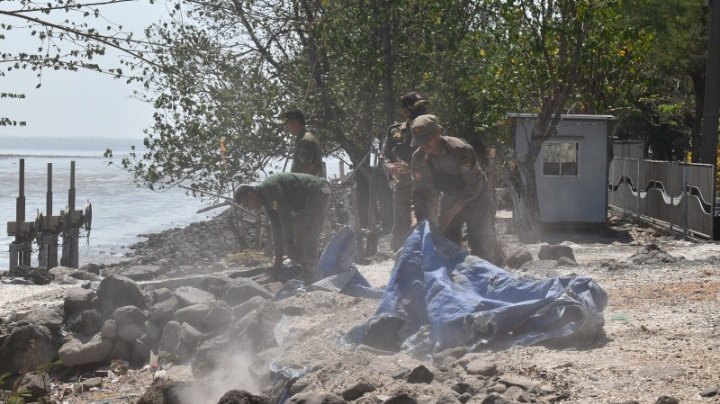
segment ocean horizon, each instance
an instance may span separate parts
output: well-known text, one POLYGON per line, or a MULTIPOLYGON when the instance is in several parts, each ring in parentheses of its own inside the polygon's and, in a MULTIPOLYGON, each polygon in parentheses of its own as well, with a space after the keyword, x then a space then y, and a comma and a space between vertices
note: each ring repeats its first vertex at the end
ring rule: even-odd
MULTIPOLYGON (((35 137, 0 137, 0 219, 4 224, 16 218, 16 201, 19 194, 19 160, 24 159, 25 221, 34 221, 37 213, 46 211, 47 173, 48 162, 52 164, 53 215, 58 215, 60 210, 67 207, 71 160, 75 162, 76 209, 84 209, 87 203, 91 203, 93 213, 91 233, 81 230, 79 260, 81 266, 88 263, 106 264, 121 261, 129 250, 130 245, 143 240, 142 234, 153 233, 207 219, 217 214, 221 209, 201 214, 195 212, 208 205, 208 201, 186 195, 185 191, 177 187, 162 191, 154 191, 136 186, 130 173, 111 162, 102 155, 108 149, 112 149, 117 163, 133 144, 142 147, 142 139, 101 138, 35 137)), ((9 245, 15 240, 4 231, 0 236, 0 272, 9 268, 9 245)), ((33 243, 32 265, 37 265, 37 245, 33 243)))

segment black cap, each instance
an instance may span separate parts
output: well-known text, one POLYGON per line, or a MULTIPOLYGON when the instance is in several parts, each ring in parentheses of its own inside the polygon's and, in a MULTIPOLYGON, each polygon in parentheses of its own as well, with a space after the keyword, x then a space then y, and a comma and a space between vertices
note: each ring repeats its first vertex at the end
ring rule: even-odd
POLYGON ((277 122, 279 124, 285 124, 289 120, 296 120, 305 125, 305 118, 303 113, 300 109, 294 108, 286 111, 282 113, 277 122))
POLYGON ((404 94, 400 97, 400 104, 401 108, 406 108, 412 110, 418 107, 427 105, 427 100, 423 97, 421 93, 417 91, 411 91, 404 94))

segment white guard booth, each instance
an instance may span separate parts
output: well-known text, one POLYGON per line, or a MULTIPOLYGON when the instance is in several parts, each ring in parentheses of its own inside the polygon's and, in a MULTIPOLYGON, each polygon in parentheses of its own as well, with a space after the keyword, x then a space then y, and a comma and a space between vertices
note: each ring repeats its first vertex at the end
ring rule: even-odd
MULTIPOLYGON (((610 137, 610 129, 616 118, 610 115, 563 115, 557 126, 555 134, 544 142, 535 164, 536 182, 539 202, 540 218, 543 223, 572 223, 601 224, 607 221, 607 196, 610 137)), ((528 148, 530 136, 537 119, 537 114, 515 113, 507 115, 512 119, 512 125, 515 150, 519 155, 525 154, 528 148)))

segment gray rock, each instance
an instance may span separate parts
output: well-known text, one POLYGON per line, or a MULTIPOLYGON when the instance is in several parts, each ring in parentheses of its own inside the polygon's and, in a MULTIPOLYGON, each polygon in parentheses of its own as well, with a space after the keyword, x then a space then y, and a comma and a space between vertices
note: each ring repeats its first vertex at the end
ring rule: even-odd
POLYGON ((493 393, 493 392, 501 394, 505 393, 508 389, 509 388, 505 385, 501 383, 496 383, 487 388, 487 392, 489 393, 493 393))
POLYGON ((204 290, 220 298, 226 285, 232 281, 232 278, 224 275, 212 274, 203 278, 198 285, 199 288, 204 290))
POLYGON ((530 402, 530 398, 525 390, 517 386, 510 386, 504 394, 504 396, 512 401, 519 402, 530 402))
POLYGON ((182 306, 179 301, 175 296, 170 295, 170 297, 155 304, 150 310, 149 317, 151 322, 158 324, 163 324, 170 320, 176 311, 180 309, 182 306))
POLYGON ((541 245, 538 255, 538 260, 557 260, 563 257, 567 257, 575 261, 575 259, 572 248, 570 246, 562 245, 547 245, 543 244, 545 245, 541 245))
POLYGON ((17 392, 22 395, 25 402, 32 402, 39 401, 39 399, 48 395, 50 391, 51 382, 46 372, 34 373, 26 373, 19 382, 17 386, 17 392))
POLYGON ((678 262, 681 258, 673 256, 668 253, 656 244, 649 244, 642 247, 628 259, 635 264, 644 265, 649 264, 672 263, 678 262))
POLYGON ((233 314, 231 310, 221 302, 216 302, 211 304, 209 312, 203 317, 202 322, 210 329, 217 329, 223 327, 229 326, 232 321, 233 314))
POLYGON ((56 277, 45 268, 34 267, 21 265, 17 267, 12 268, 5 273, 5 276, 12 278, 23 278, 29 280, 38 285, 44 285, 50 283, 56 277))
POLYGON ((136 403, 141 404, 180 404, 185 403, 187 398, 183 391, 183 383, 162 378, 156 378, 136 403))
POLYGON ((386 404, 417 404, 418 402, 411 396, 407 393, 400 393, 388 398, 381 403, 386 404))
POLYGON ((664 395, 659 397, 658 398, 655 402, 655 404, 678 404, 681 402, 676 398, 673 397, 664 395))
POLYGON ((149 321, 146 321, 144 325, 145 327, 145 333, 151 340, 156 341, 160 339, 162 334, 162 328, 161 328, 157 325, 149 321))
POLYGON ((121 325, 118 329, 118 338, 125 341, 132 343, 144 333, 145 328, 144 324, 140 325, 136 324, 127 324, 121 325))
POLYGON ((69 329, 74 332, 85 335, 93 335, 99 331, 102 325, 100 313, 94 309, 89 309, 66 319, 66 324, 69 329))
POLYGON ((96 297, 95 291, 86 289, 78 287, 66 289, 63 306, 64 308, 64 314, 65 318, 71 317, 83 311, 88 310, 93 308, 93 301, 96 297))
POLYGON ((347 401, 340 397, 334 394, 321 392, 312 392, 310 393, 301 393, 291 397, 286 403, 291 404, 340 404, 347 403, 347 401))
POLYGON ((216 298, 213 294, 205 291, 201 289, 189 286, 184 286, 176 289, 173 294, 178 300, 182 306, 187 306, 212 302, 216 298))
POLYGON ((399 316, 381 315, 370 319, 364 326, 362 339, 366 345, 379 349, 387 351, 398 352, 404 340, 402 333, 405 326, 405 320, 399 316))
POLYGON ((115 339, 117 336, 117 325, 116 321, 112 319, 107 319, 103 324, 100 331, 102 338, 111 339, 115 339))
POLYGON ((268 398, 261 396, 254 395, 246 391, 242 390, 230 390, 225 393, 219 400, 217 404, 271 404, 268 398))
POLYGON ((199 341, 202 336, 202 333, 187 323, 183 323, 180 327, 181 327, 180 334, 180 342, 190 348, 195 348, 199 341))
POLYGON ((181 328, 179 323, 175 321, 170 321, 164 327, 159 347, 160 350, 165 352, 170 353, 174 351, 178 345, 180 336, 181 328))
POLYGON ((468 374, 473 375, 479 375, 488 377, 493 376, 497 374, 497 367, 495 363, 487 361, 480 359, 475 359, 468 363, 465 368, 468 374))
POLYGON ((496 393, 492 393, 488 395, 481 401, 481 404, 514 404, 512 401, 508 400, 501 396, 496 393))
POLYGON ((83 389, 88 390, 92 388, 97 388, 101 387, 103 383, 103 379, 100 377, 94 377, 92 378, 86 379, 81 382, 83 389))
POLYGON ((532 390, 536 385, 533 381, 522 377, 504 376, 499 379, 499 382, 509 387, 516 386, 521 388, 526 391, 532 390))
POLYGON ((151 280, 160 275, 162 271, 160 266, 156 265, 136 265, 129 268, 123 272, 123 275, 135 281, 146 281, 151 280))
POLYGON ((194 327, 200 329, 205 329, 205 323, 203 321, 211 310, 212 306, 210 303, 202 303, 189 306, 179 310, 173 315, 172 320, 181 323, 189 323, 194 327))
POLYGON ((191 364, 191 368, 193 375, 198 376, 206 375, 215 369, 218 364, 226 357, 230 342, 226 335, 223 335, 207 340, 200 344, 194 352, 191 364))
POLYGON ((260 296, 255 296, 240 304, 232 308, 233 315, 235 320, 239 320, 247 314, 254 310, 265 302, 271 300, 260 296))
POLYGON ((344 400, 351 401, 356 400, 368 393, 372 392, 376 390, 376 386, 369 382, 362 380, 342 391, 340 395, 344 400))
POLYGON ((298 306, 284 306, 280 308, 280 311, 284 314, 288 316, 302 316, 304 315, 306 311, 304 307, 298 306))
POLYGON ((165 300, 171 297, 172 295, 171 291, 169 289, 165 288, 159 288, 153 290, 153 295, 155 303, 156 302, 160 302, 165 300))
POLYGON ((69 277, 79 280, 84 281, 92 281, 99 280, 99 277, 95 274, 82 270, 76 270, 68 274, 69 277))
POLYGON ((426 367, 423 365, 419 365, 410 371, 404 378, 408 383, 412 383, 414 384, 419 383, 423 383, 428 384, 432 382, 434 378, 434 374, 426 367))
POLYGON ((223 292, 223 300, 231 306, 236 306, 245 302, 253 297, 258 296, 268 299, 272 299, 273 295, 268 291, 256 282, 250 279, 241 278, 237 278, 227 284, 223 292))
POLYGON ((713 397, 719 394, 720 390, 720 386, 719 385, 715 385, 709 387, 705 389, 700 393, 701 397, 713 397))
POLYGON ((23 316, 22 315, 22 320, 29 323, 45 326, 50 330, 54 332, 58 332, 62 326, 63 322, 63 307, 58 305, 54 306, 48 307, 40 307, 32 310, 23 316))
POLYGON ((73 338, 59 349, 58 354, 59 358, 65 366, 76 366, 100 362, 106 360, 112 351, 113 347, 113 342, 107 339, 103 339, 98 333, 88 341, 84 342, 77 338, 73 338))
POLYGON ((97 293, 101 310, 106 315, 113 313, 117 308, 125 306, 134 306, 141 308, 145 308, 145 302, 143 294, 138 285, 131 279, 123 276, 111 275, 102 280, 98 288, 97 293))
POLYGON ((568 257, 560 257, 557 261, 557 265, 561 267, 577 267, 578 265, 575 261, 568 257))
POLYGON ((533 259, 532 255, 528 249, 524 246, 520 246, 511 251, 507 258, 507 263, 508 267, 515 269, 520 268, 523 264, 527 262, 531 262, 533 259))
POLYGON ((28 324, 15 327, 5 339, 0 347, 0 375, 7 373, 14 374, 21 371, 31 371, 42 365, 49 363, 56 357, 58 344, 50 330, 45 326, 33 324, 28 324))
POLYGON ((131 364, 135 366, 141 366, 148 363, 151 350, 144 342, 137 338, 132 345, 132 349, 130 359, 131 364))
POLYGON ((142 310, 137 307, 133 306, 124 306, 116 309, 112 314, 112 318, 116 320, 118 325, 121 326, 129 324, 142 325, 147 319, 147 315, 142 310))
POLYGON ((122 340, 117 340, 114 345, 110 355, 108 358, 112 360, 117 359, 127 361, 129 362, 132 348, 132 344, 126 341, 122 340))
POLYGON ((277 346, 277 342, 275 338, 275 327, 282 318, 282 314, 278 309, 274 302, 269 301, 264 303, 259 307, 236 322, 231 332, 234 339, 244 347, 253 351, 260 351, 277 346))

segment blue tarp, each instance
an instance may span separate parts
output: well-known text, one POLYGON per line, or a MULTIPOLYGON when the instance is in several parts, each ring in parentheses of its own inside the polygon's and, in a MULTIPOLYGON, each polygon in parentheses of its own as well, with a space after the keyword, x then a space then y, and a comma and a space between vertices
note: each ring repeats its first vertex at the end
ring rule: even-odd
POLYGON ((345 338, 353 343, 360 343, 384 349, 394 344, 383 339, 398 337, 397 347, 419 353, 430 353, 458 346, 472 348, 502 348, 517 344, 525 345, 565 341, 576 338, 601 335, 604 322, 602 313, 607 301, 607 295, 592 279, 582 276, 553 278, 539 281, 521 278, 479 258, 470 255, 461 248, 440 235, 434 235, 429 224, 425 222, 417 226, 406 242, 395 264, 390 280, 375 314, 367 323, 352 330, 345 338))
POLYGON ((307 286, 301 280, 294 280, 287 282, 283 288, 275 294, 275 299, 279 300, 304 292, 314 290, 322 290, 338 292, 357 297, 364 297, 378 299, 383 295, 383 291, 372 287, 358 270, 354 262, 357 249, 357 241, 355 232, 350 227, 343 227, 330 241, 321 255, 315 270, 314 283, 307 286))

